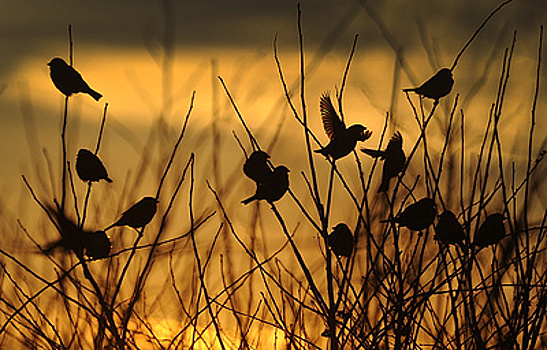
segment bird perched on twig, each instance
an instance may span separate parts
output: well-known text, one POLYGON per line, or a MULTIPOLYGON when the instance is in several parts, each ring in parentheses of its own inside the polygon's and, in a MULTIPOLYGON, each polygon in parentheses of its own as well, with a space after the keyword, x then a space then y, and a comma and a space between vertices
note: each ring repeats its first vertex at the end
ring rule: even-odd
POLYGON ((92 234, 88 236, 87 243, 86 242, 85 252, 88 257, 95 259, 99 259, 107 257, 109 255, 111 248, 111 243, 109 238, 105 231, 97 231, 92 234))
POLYGON ((386 222, 391 221, 399 224, 400 227, 407 227, 412 230, 417 231, 425 229, 434 223, 436 213, 435 204, 432 198, 425 197, 414 203, 406 207, 401 213, 391 220, 384 220, 381 222, 386 222))
POLYGON ((347 128, 345 124, 340 118, 333 107, 329 93, 324 93, 320 99, 320 110, 324 129, 330 141, 325 147, 315 151, 316 153, 320 153, 326 157, 330 157, 334 160, 344 157, 353 151, 358 141, 364 141, 370 138, 373 133, 365 127, 359 124, 354 124, 347 128))
POLYGON ((379 158, 384 161, 382 176, 382 182, 377 192, 387 192, 389 187, 390 180, 395 177, 400 173, 401 173, 405 165, 406 157, 402 148, 403 140, 402 135, 398 131, 390 140, 385 150, 378 150, 363 148, 360 150, 363 152, 374 158, 379 158))
POLYGON ((42 250, 48 255, 58 248, 74 252, 79 258, 83 258, 83 254, 94 259, 104 258, 108 256, 111 246, 110 240, 104 231, 100 231, 92 232, 81 229, 58 208, 48 207, 48 211, 50 211, 55 219, 61 238, 58 240, 50 243, 42 250))
POLYGON ((109 177, 106 169, 101 161, 95 154, 88 150, 83 148, 78 151, 75 168, 78 175, 81 180, 85 182, 89 181, 90 182, 104 180, 110 183, 113 181, 109 177))
POLYGON ((488 215, 475 234, 473 245, 482 248, 491 245, 499 243, 505 236, 505 229, 504 222, 505 218, 502 214, 498 213, 493 213, 495 214, 488 215))
POLYGON ((442 243, 447 245, 454 244, 462 245, 464 242, 466 237, 462 226, 458 221, 454 213, 449 210, 445 210, 439 217, 439 219, 435 228, 435 238, 442 243))
POLYGON ((106 231, 116 226, 128 226, 135 229, 141 228, 147 225, 153 218, 156 212, 158 200, 153 197, 143 197, 140 201, 136 203, 123 213, 121 217, 116 222, 104 229, 106 231))
POLYGON ((67 96, 80 92, 88 94, 97 101, 102 97, 102 94, 92 89, 84 80, 80 74, 72 67, 67 64, 63 59, 57 57, 54 58, 47 64, 50 68, 50 76, 54 84, 60 92, 67 96))
POLYGON ((334 227, 332 232, 328 235, 327 240, 328 244, 334 253, 338 256, 350 257, 354 248, 354 238, 352 233, 348 226, 344 223, 340 223, 334 227))
POLYGON ((272 203, 282 198, 288 190, 289 186, 289 175, 288 177, 289 169, 281 164, 280 166, 275 167, 271 176, 267 181, 257 183, 257 187, 254 195, 242 201, 243 204, 248 204, 254 200, 265 200, 272 203))
POLYGON ((245 175, 257 183, 265 182, 269 180, 273 174, 272 170, 268 164, 267 161, 270 157, 266 152, 259 150, 253 152, 245 162, 243 168, 245 175))
POLYGON ((454 82, 452 72, 449 68, 442 68, 433 76, 425 82, 420 86, 415 88, 407 88, 402 90, 405 92, 414 92, 422 96, 433 99, 437 101, 451 92, 454 82))

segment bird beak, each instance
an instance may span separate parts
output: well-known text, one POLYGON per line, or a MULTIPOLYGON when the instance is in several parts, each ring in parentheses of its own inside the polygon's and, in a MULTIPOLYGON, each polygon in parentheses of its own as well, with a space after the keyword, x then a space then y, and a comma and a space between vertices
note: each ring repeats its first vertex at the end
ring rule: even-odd
POLYGON ((372 135, 372 131, 370 130, 366 130, 364 131, 363 131, 362 135, 364 139, 365 140, 369 139, 372 135))

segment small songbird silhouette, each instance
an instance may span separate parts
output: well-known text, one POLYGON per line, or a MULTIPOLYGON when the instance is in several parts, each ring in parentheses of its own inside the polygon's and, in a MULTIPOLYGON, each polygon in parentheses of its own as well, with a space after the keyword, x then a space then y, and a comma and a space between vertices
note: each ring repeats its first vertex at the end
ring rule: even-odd
MULTIPOLYGON (((436 215, 435 202, 430 198, 426 197, 408 206, 398 215, 391 221, 398 223, 400 227, 407 227, 412 230, 417 231, 425 229, 433 224, 436 215)), ((391 220, 384 220, 381 222, 387 222, 391 220)))
POLYGON ((100 159, 94 154, 90 151, 82 148, 78 152, 76 160, 76 171, 80 179, 85 182, 90 182, 104 180, 110 183, 113 181, 108 177, 107 171, 100 159))
POLYGON ((289 170, 286 166, 280 165, 275 168, 271 177, 266 181, 257 183, 257 187, 254 195, 246 199, 242 200, 242 204, 248 204, 254 200, 265 200, 272 203, 281 199, 288 190, 289 186, 289 175, 288 177, 289 170))
POLYGON ((109 255, 111 244, 109 238, 103 231, 91 232, 79 228, 77 224, 70 219, 58 208, 47 206, 48 211, 52 213, 55 220, 61 236, 59 240, 50 243, 42 250, 48 255, 58 248, 74 252, 79 258, 83 258, 83 253, 93 259, 105 258, 109 255))
POLYGON ((462 245, 464 242, 466 237, 462 226, 458 221, 454 213, 446 209, 439 217, 439 219, 435 228, 435 238, 442 243, 448 245, 453 244, 462 245))
POLYGON ((503 214, 497 213, 493 213, 495 214, 488 215, 475 234, 473 245, 482 248, 491 245, 499 243, 505 236, 505 229, 504 222, 505 218, 503 214))
POLYGON ((257 183, 265 182, 269 180, 273 174, 272 170, 266 161, 271 157, 265 152, 260 150, 256 150, 249 157, 244 164, 243 169, 245 175, 257 183))
POLYGON ((111 243, 109 238, 107 234, 103 231, 97 231, 88 235, 87 242, 85 248, 85 254, 89 257, 95 259, 99 259, 107 257, 109 255, 111 248, 111 243))
POLYGON ((120 218, 116 222, 104 229, 106 231, 116 226, 128 226, 135 229, 141 228, 147 225, 153 218, 155 214, 157 209, 157 205, 158 201, 153 197, 145 197, 125 211, 120 218))
POLYGON ((345 124, 340 118, 333 107, 329 93, 324 93, 320 99, 320 110, 324 129, 330 141, 325 147, 315 151, 316 153, 320 153, 326 157, 330 156, 334 160, 344 157, 353 151, 358 141, 364 141, 370 138, 373 133, 365 127, 359 124, 354 124, 347 128, 345 124))
POLYGON ((387 192, 389 187, 390 180, 395 177, 400 173, 401 173, 405 165, 406 157, 402 148, 403 140, 402 135, 398 131, 390 140, 385 150, 378 150, 363 148, 360 150, 374 158, 380 157, 384 161, 382 177, 382 182, 377 192, 387 192))
POLYGON ((340 223, 334 227, 332 232, 328 235, 327 240, 328 244, 334 253, 338 256, 350 257, 354 248, 354 238, 348 226, 344 223, 340 223))
POLYGON ((446 68, 442 68, 433 76, 425 82, 420 86, 415 88, 407 88, 402 90, 405 92, 414 92, 422 96, 433 99, 437 101, 442 97, 446 96, 452 89, 454 82, 451 69, 446 68))
POLYGON ((54 58, 47 64, 50 68, 50 76, 54 84, 60 92, 67 96, 80 92, 88 94, 97 101, 103 96, 101 94, 89 87, 80 74, 72 67, 67 64, 63 59, 57 57, 54 58))

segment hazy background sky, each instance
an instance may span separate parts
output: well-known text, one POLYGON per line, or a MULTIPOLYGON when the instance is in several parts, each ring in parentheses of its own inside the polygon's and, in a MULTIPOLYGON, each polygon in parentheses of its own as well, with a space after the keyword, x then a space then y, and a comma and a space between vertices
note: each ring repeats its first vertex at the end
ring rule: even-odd
MULTIPOLYGON (((139 145, 128 141, 131 137, 138 140, 152 120, 158 117, 162 108, 161 48, 167 32, 172 43, 173 56, 171 88, 172 104, 167 117, 168 122, 178 126, 187 108, 192 90, 197 91, 192 130, 208 127, 216 97, 225 133, 240 128, 215 78, 218 74, 225 79, 250 124, 267 131, 263 119, 271 117, 270 129, 278 122, 273 117, 287 112, 278 78, 272 51, 272 42, 276 32, 279 36, 279 50, 287 79, 292 83, 297 77, 296 1, 2 1, 0 16, 0 85, 0 154, 3 160, 1 185, 4 199, 19 196, 22 185, 19 175, 32 173, 35 162, 44 158, 36 150, 46 149, 55 156, 59 151, 59 135, 63 98, 50 82, 46 63, 54 56, 68 58, 67 25, 73 24, 75 66, 92 87, 105 95, 98 104, 87 96, 76 96, 71 99, 71 112, 74 116, 71 151, 84 146, 92 149, 105 101, 109 103, 104 159, 112 164, 138 155, 139 145)), ((366 125, 376 130, 382 125, 385 112, 394 107, 394 117, 405 130, 404 115, 410 111, 393 105, 392 92, 423 81, 443 66, 450 66, 455 56, 476 28, 501 1, 408 1, 404 0, 372 1, 301 0, 307 62, 309 66, 308 89, 309 106, 314 130, 323 137, 317 110, 317 100, 320 93, 339 86, 354 35, 359 33, 359 42, 348 82, 345 107, 350 123, 363 120, 366 125), (393 84, 395 61, 394 48, 399 48, 404 60, 404 74, 393 84)), ((508 114, 530 107, 536 61, 539 27, 547 18, 547 3, 543 0, 515 0, 494 17, 462 58, 455 73, 455 93, 468 91, 482 73, 487 72, 483 85, 494 89, 483 97, 492 103, 505 47, 510 45, 513 30, 519 32, 514 63, 515 90, 523 94, 509 96, 518 103, 507 106, 508 114)), ((111 165, 113 177, 123 177, 130 164, 111 165)), ((476 106, 486 119, 489 104, 481 100, 476 106)), ((471 104, 474 98, 463 93, 461 99, 471 104)), ((539 129, 544 131, 544 122, 540 114, 539 129)), ((402 92, 396 99, 406 105, 402 92)))

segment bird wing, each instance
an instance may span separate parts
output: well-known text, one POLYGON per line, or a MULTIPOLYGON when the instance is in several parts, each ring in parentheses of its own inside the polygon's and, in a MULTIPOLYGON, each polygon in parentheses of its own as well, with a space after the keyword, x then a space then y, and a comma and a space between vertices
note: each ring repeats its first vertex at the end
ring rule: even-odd
POLYGON ((402 136, 399 131, 393 135, 388 144, 386 149, 386 153, 390 153, 391 150, 391 152, 402 148, 402 145, 403 141, 402 136))
POLYGON ((324 129, 328 137, 331 139, 338 135, 346 129, 346 127, 343 121, 341 121, 332 104, 330 96, 328 93, 324 93, 320 99, 320 110, 324 129))

